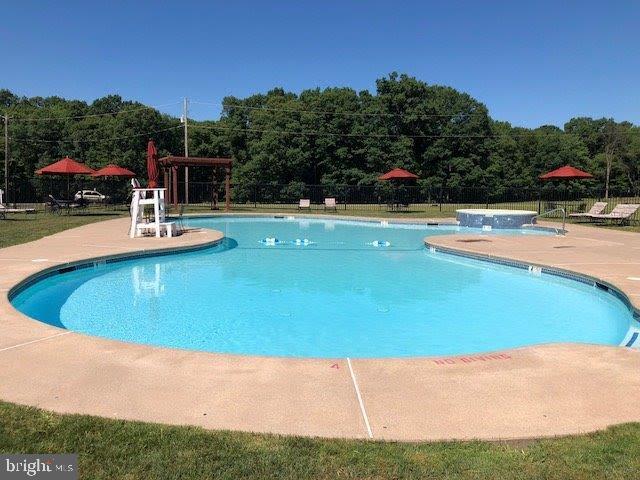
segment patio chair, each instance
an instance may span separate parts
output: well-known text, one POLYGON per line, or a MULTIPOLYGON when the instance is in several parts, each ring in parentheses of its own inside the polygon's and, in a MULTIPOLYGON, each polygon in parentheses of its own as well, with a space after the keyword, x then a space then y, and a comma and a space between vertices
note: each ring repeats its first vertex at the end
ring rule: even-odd
POLYGON ((614 208, 610 213, 606 214, 594 214, 589 217, 597 221, 603 221, 605 222, 610 220, 615 222, 616 221, 621 225, 625 222, 630 220, 630 219, 636 212, 640 208, 640 204, 617 204, 614 208))
POLYGON ((337 203, 335 198, 325 198, 324 203, 324 208, 325 210, 330 209, 336 210, 337 212, 337 203))
POLYGON ((184 212, 185 208, 184 204, 180 204, 180 205, 176 220, 177 232, 178 235, 182 235, 186 230, 185 226, 184 225, 184 212))
POLYGON ((574 218, 585 218, 590 219, 594 215, 602 214, 607 206, 607 202, 595 202, 588 212, 580 213, 573 213, 569 214, 569 217, 574 218))
POLYGON ((298 210, 307 209, 311 210, 310 209, 310 199, 300 199, 299 201, 298 210))
POLYGON ((71 209, 83 207, 81 203, 76 203, 70 200, 57 199, 52 195, 48 195, 48 197, 46 200, 46 205, 52 213, 56 213, 60 214, 65 209, 68 213, 71 209))

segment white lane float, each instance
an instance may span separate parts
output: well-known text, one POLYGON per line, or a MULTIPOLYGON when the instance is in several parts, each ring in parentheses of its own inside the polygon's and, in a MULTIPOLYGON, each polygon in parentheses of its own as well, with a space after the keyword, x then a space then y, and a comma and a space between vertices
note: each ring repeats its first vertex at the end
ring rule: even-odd
POLYGON ((391 245, 392 244, 388 241, 382 240, 376 240, 368 244, 374 247, 390 247, 391 245))
POLYGON ((292 243, 298 246, 306 246, 311 245, 315 242, 313 242, 306 238, 302 239, 298 239, 300 238, 296 239, 292 242, 292 243))
POLYGON ((264 245, 269 246, 273 246, 284 243, 278 239, 274 237, 267 237, 259 241, 264 245))
POLYGON ((300 238, 290 241, 279 240, 278 238, 272 237, 266 237, 259 242, 266 246, 286 245, 307 246, 316 244, 310 240, 306 238, 300 239, 300 238))

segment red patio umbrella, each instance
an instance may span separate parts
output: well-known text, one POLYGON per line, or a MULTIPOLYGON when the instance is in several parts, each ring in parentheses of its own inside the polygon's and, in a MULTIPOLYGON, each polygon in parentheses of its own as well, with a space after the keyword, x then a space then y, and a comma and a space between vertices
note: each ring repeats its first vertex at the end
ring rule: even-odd
MULTIPOLYGON (((110 164, 100 169, 91 175, 93 177, 101 177, 114 179, 115 178, 133 178, 137 175, 135 173, 125 168, 112 164, 110 164)), ((111 198, 114 199, 116 198, 117 191, 112 184, 109 188, 111 194, 111 198)))
POLYGON ((69 187, 70 177, 77 175, 90 175, 94 173, 94 170, 83 164, 74 160, 68 156, 54 163, 37 170, 35 173, 39 175, 60 175, 67 176, 67 195, 68 197, 70 192, 69 187))
POLYGON ((157 150, 153 141, 150 139, 148 143, 147 154, 147 160, 148 182, 148 188, 157 188, 158 186, 159 171, 157 159, 157 150))
POLYGON ((93 174, 94 170, 83 164, 74 160, 68 156, 54 163, 44 167, 36 171, 36 174, 43 175, 77 175, 75 174, 88 175, 93 174))
POLYGON ((95 177, 121 177, 132 178, 136 176, 135 173, 127 169, 113 164, 109 164, 95 172, 90 176, 95 177))
POLYGON ((542 175, 538 176, 540 180, 571 180, 586 179, 593 178, 592 175, 569 165, 566 165, 542 175))
MULTIPOLYGON (((567 165, 539 176, 539 179, 543 181, 558 180, 565 180, 563 181, 590 179, 594 177, 592 175, 569 165, 567 165)), ((566 212, 567 209, 567 199, 565 195, 564 208, 566 212)))
POLYGON ((408 171, 401 168, 396 168, 378 177, 379 180, 414 180, 419 178, 418 176, 408 171))
POLYGON ((396 168, 378 177, 379 180, 384 181, 393 181, 393 186, 394 184, 390 205, 392 209, 400 209, 401 206, 408 206, 408 202, 406 199, 406 193, 403 188, 398 189, 398 184, 401 185, 412 183, 420 177, 402 168, 396 168), (405 198, 404 201, 400 199, 405 198))

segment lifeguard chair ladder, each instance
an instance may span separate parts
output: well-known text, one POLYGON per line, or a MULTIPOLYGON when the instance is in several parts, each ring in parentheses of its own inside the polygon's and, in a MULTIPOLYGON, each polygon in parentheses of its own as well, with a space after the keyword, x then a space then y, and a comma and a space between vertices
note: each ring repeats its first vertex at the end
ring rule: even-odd
POLYGON ((172 226, 165 223, 165 188, 134 188, 133 191, 131 207, 131 217, 130 238, 135 238, 141 230, 139 226, 144 226, 144 229, 154 231, 156 237, 160 237, 163 228, 169 229, 172 226), (153 222, 144 222, 144 209, 148 206, 153 206, 153 222))

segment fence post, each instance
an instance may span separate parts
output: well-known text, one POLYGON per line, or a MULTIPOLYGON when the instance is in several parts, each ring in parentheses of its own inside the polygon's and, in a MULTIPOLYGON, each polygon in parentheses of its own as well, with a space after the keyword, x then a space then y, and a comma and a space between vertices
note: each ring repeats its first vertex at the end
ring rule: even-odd
POLYGON ((540 214, 542 213, 541 208, 541 202, 542 190, 543 189, 539 188, 538 193, 538 214, 540 214))
POLYGON ((254 209, 257 209, 257 186, 258 185, 254 184, 252 190, 253 188, 253 197, 254 209))
POLYGON ((486 187, 485 190, 486 209, 489 209, 489 191, 486 187))

